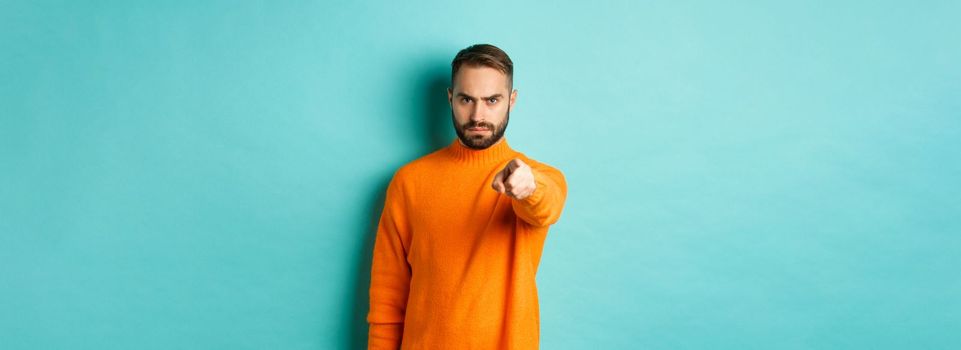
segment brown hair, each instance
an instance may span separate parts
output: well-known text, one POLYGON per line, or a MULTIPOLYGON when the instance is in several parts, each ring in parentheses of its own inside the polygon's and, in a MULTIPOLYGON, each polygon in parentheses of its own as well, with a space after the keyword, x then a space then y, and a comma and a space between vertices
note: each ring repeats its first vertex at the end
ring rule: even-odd
POLYGON ((465 65, 474 66, 483 66, 493 68, 507 75, 509 83, 513 84, 513 64, 509 56, 502 50, 494 45, 486 44, 475 44, 459 51, 453 60, 451 64, 452 69, 451 74, 451 84, 453 87, 454 79, 461 66, 465 65))

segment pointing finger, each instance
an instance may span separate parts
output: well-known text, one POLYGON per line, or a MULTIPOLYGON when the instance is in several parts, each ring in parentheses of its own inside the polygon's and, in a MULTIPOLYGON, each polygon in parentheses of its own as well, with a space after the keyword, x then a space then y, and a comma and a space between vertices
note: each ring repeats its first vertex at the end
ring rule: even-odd
POLYGON ((505 172, 501 171, 496 174, 492 183, 492 188, 496 191, 500 193, 505 193, 506 189, 504 185, 504 173, 505 172))

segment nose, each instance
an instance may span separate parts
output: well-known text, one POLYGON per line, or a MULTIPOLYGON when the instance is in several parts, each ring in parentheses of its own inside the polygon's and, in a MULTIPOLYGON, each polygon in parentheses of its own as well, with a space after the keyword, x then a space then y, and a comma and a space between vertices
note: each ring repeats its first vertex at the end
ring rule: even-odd
POLYGON ((482 121, 485 119, 484 109, 482 108, 482 104, 480 103, 475 103, 472 108, 471 111, 470 116, 470 120, 475 122, 482 121))

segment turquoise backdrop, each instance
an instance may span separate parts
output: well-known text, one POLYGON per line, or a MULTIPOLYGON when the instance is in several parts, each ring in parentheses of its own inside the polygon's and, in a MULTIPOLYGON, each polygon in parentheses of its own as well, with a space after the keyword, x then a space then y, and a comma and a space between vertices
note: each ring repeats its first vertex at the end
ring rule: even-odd
POLYGON ((961 349, 961 1, 614 1, 610 2, 298 1, 0 1, 0 349, 364 349, 370 252, 387 182, 396 168, 454 140, 445 93, 453 54, 472 43, 489 42, 504 48, 514 59, 519 98, 506 135, 514 148, 564 171, 570 187, 563 218, 550 230, 538 276, 544 349, 961 349))

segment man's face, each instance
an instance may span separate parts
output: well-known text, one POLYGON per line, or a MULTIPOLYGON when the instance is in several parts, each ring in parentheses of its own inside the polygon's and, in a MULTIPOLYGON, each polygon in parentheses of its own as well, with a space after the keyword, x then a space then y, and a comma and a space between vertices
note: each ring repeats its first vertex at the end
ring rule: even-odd
POLYGON ((471 66, 465 65, 460 67, 454 79, 454 86, 447 91, 452 110, 452 117, 455 130, 461 142, 466 146, 473 149, 485 149, 498 142, 503 136, 509 120, 509 112, 513 107, 516 97, 516 91, 512 91, 507 75, 493 68, 482 66, 471 66))

